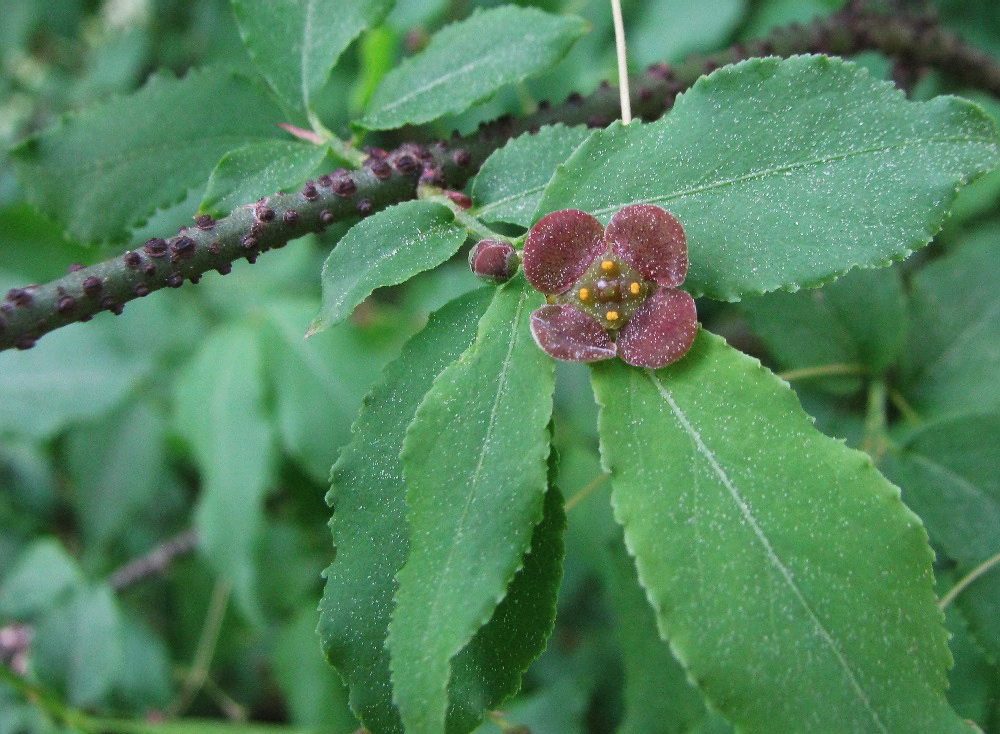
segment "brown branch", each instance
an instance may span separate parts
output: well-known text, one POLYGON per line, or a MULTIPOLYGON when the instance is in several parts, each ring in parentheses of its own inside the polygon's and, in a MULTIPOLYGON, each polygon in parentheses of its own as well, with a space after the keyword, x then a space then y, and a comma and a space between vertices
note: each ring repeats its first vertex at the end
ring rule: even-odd
POLYGON ((197 547, 199 540, 198 531, 191 529, 171 538, 156 547, 145 555, 132 560, 119 568, 110 575, 109 582, 111 588, 119 592, 151 576, 164 573, 175 559, 192 551, 197 547))
MULTIPOLYGON (((0 306, 0 350, 31 348, 42 335, 67 324, 88 320, 101 311, 121 312, 127 302, 165 287, 180 287, 186 280, 195 283, 210 269, 226 275, 233 261, 244 258, 253 263, 260 254, 337 221, 370 214, 392 204, 415 198, 418 181, 459 189, 473 176, 487 156, 513 136, 555 123, 604 127, 618 116, 618 90, 605 83, 589 96, 572 95, 560 105, 541 104, 537 112, 522 118, 505 117, 483 126, 474 134, 424 146, 408 142, 391 152, 373 151, 361 169, 341 170, 308 183, 300 192, 274 195, 237 209, 221 220, 199 217, 195 225, 168 239, 152 239, 116 258, 87 268, 73 267, 68 275, 46 284, 12 289, 0 306)), ((926 16, 890 16, 870 12, 857 2, 839 12, 806 25, 796 24, 776 31, 764 41, 737 45, 711 56, 695 57, 674 66, 655 65, 631 78, 634 115, 647 121, 658 118, 672 107, 676 96, 702 75, 728 63, 756 56, 825 53, 844 56, 877 49, 909 68, 936 67, 963 83, 1000 97, 1000 66, 987 55, 968 46, 926 16)))

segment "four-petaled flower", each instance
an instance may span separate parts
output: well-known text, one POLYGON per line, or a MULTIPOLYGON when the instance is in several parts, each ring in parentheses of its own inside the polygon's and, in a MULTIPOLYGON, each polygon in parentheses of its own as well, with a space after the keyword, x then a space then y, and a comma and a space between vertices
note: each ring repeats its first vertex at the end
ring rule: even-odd
POLYGON ((546 294, 548 303, 531 315, 531 330, 537 344, 552 357, 563 360, 588 362, 619 357, 634 366, 658 368, 680 359, 691 348, 698 329, 695 301, 689 294, 677 288, 686 278, 688 263, 686 237, 680 222, 664 209, 650 205, 625 206, 613 216, 606 229, 591 214, 571 209, 556 211, 540 219, 529 232, 522 254, 525 276, 536 289, 546 294))

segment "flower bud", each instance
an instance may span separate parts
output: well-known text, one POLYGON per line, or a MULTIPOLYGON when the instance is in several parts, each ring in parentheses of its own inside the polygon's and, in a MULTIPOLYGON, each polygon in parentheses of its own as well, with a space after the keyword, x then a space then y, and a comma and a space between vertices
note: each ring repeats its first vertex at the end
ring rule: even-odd
POLYGON ((519 263, 518 255, 510 243, 491 239, 484 239, 477 243, 470 252, 469 263, 472 270, 478 277, 491 282, 500 283, 507 281, 516 273, 519 263))

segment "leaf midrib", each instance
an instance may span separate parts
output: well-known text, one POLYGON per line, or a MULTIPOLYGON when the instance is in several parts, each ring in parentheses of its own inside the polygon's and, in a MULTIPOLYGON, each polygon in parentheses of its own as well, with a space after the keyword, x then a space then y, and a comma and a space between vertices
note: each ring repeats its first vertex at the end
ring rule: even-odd
MULTIPOLYGON (((373 259, 364 258, 363 267, 350 273, 349 278, 354 283, 340 291, 340 298, 332 301, 329 308, 324 307, 324 313, 328 314, 342 309, 346 303, 357 300, 358 293, 362 295, 362 299, 376 289, 367 285, 369 276, 381 274, 380 268, 387 262, 407 253, 407 249, 413 246, 414 240, 402 240, 394 250, 383 250, 373 259)), ((439 237, 443 238, 455 232, 458 225, 453 220, 449 222, 438 222, 420 233, 420 237, 425 241, 439 237)), ((347 316, 342 315, 334 322, 327 323, 330 327, 347 316)), ((364 254, 359 252, 345 253, 345 257, 364 254)), ((398 284, 398 278, 395 283, 383 283, 380 287, 398 284)), ((429 252, 419 253, 427 257, 429 252)), ((334 253, 340 250, 336 248, 334 253)), ((462 245, 459 243, 456 248, 462 245)))
POLYGON ((735 484, 722 467, 714 454, 703 441, 700 434, 652 370, 646 370, 647 375, 660 395, 664 399, 684 431, 694 443, 696 448, 709 464, 713 472, 725 488, 764 551, 767 559, 778 571, 816 629, 844 671, 851 686, 880 732, 890 734, 888 729, 875 709, 837 643, 821 621, 796 583, 793 574, 777 554, 769 539, 762 529, 748 504, 735 484))
MULTIPOLYGON (((511 322, 510 336, 507 353, 502 364, 499 383, 479 457, 470 482, 471 488, 466 499, 456 532, 452 537, 454 541, 461 537, 463 528, 474 498, 478 490, 483 465, 490 448, 502 394, 505 392, 508 381, 509 366, 517 339, 517 327, 528 294, 522 292, 519 298, 517 308, 511 322)), ((457 543, 452 541, 441 573, 436 581, 432 605, 428 615, 429 619, 436 619, 442 598, 440 592, 443 581, 447 577, 454 559, 457 543)), ((423 647, 426 648, 430 633, 427 627, 423 636, 423 647)))
POLYGON ((476 213, 479 215, 487 214, 494 210, 500 206, 514 200, 527 198, 529 196, 544 190, 547 186, 549 182, 532 187, 496 200, 479 208, 476 213))
POLYGON ((663 195, 616 203, 590 212, 596 216, 613 212, 628 204, 663 202, 686 197, 747 182, 761 180, 777 174, 782 174, 792 171, 837 162, 859 156, 884 153, 891 151, 937 144, 966 143, 981 143, 995 146, 995 141, 988 138, 972 137, 957 137, 953 137, 907 140, 896 144, 872 147, 773 167, 726 179, 721 179, 708 184, 672 192, 663 195))
MULTIPOLYGON (((444 84, 454 78, 483 66, 496 65, 497 59, 493 56, 482 56, 462 66, 436 78, 421 86, 413 89, 408 93, 381 107, 368 116, 375 119, 408 102, 415 97, 444 84)), ((530 44, 543 37, 537 34, 529 34, 520 39, 520 44, 530 44)))

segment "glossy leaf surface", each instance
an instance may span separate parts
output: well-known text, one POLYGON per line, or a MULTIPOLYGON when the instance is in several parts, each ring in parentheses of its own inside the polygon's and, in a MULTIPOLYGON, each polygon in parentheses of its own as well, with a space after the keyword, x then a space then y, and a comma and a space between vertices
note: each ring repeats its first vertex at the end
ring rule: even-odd
POLYGON ((86 242, 126 239, 129 229, 139 225, 158 208, 179 201, 189 188, 203 185, 222 155, 248 144, 278 137, 282 114, 260 86, 228 70, 209 69, 191 72, 181 80, 157 75, 137 93, 90 108, 20 145, 16 152, 28 193, 34 204, 65 226, 73 237, 86 242), (219 115, 219 100, 225 100, 225 115, 219 115))
POLYGON ((399 583, 388 642, 392 661, 394 697, 408 731, 445 732, 451 661, 491 617, 528 549, 533 526, 541 519, 549 447, 547 426, 551 416, 555 364, 535 345, 528 328, 529 314, 544 298, 519 277, 499 289, 490 308, 480 321, 475 344, 435 380, 408 430, 402 453, 409 505, 410 555, 398 576, 399 583))
POLYGON ((394 5, 394 0, 339 0, 332 2, 321 0, 271 0, 263 3, 252 0, 233 0, 233 7, 245 45, 258 68, 281 98, 292 108, 308 112, 312 107, 312 99, 325 85, 332 69, 347 46, 365 29, 380 22, 394 5))
POLYGON ((513 139, 494 153, 484 162, 473 184, 472 195, 477 217, 487 222, 504 222, 528 227, 542 194, 557 165, 565 161, 593 131, 583 126, 567 127, 563 125, 545 126, 537 134, 525 134, 513 139))
POLYGON ((348 317, 355 307, 377 288, 404 282, 414 275, 439 265, 453 255, 465 241, 467 230, 457 223, 450 209, 438 203, 426 201, 410 201, 389 208, 357 224, 344 236, 325 262, 322 275, 323 303, 321 310, 310 327, 308 334, 319 332, 348 317))
POLYGON ((826 732, 969 731, 948 707, 944 694, 950 658, 932 587, 931 553, 921 521, 900 502, 899 491, 876 471, 869 458, 816 431, 790 389, 753 359, 729 347, 722 339, 702 331, 691 352, 675 365, 656 371, 634 369, 612 361, 591 368, 600 408, 602 459, 613 476, 613 505, 664 637, 711 704, 745 732, 806 731, 826 732))
POLYGON ((681 221, 687 234, 691 265, 686 285, 694 294, 732 301, 751 294, 816 285, 857 266, 876 267, 926 244, 940 228, 957 185, 994 166, 1000 154, 996 127, 980 108, 957 98, 942 97, 926 102, 910 102, 891 84, 875 80, 860 67, 820 55, 786 59, 755 59, 718 70, 681 95, 671 113, 653 124, 615 125, 590 137, 552 179, 534 216, 569 207, 584 209, 604 221, 625 204, 650 203, 665 207, 681 221))
POLYGON ((486 99, 502 87, 543 71, 555 64, 586 29, 585 22, 575 17, 550 15, 535 8, 504 6, 477 13, 438 32, 426 49, 387 74, 373 95, 366 115, 359 124, 369 129, 391 129, 407 124, 427 122, 448 113, 461 112, 477 102, 486 99))

